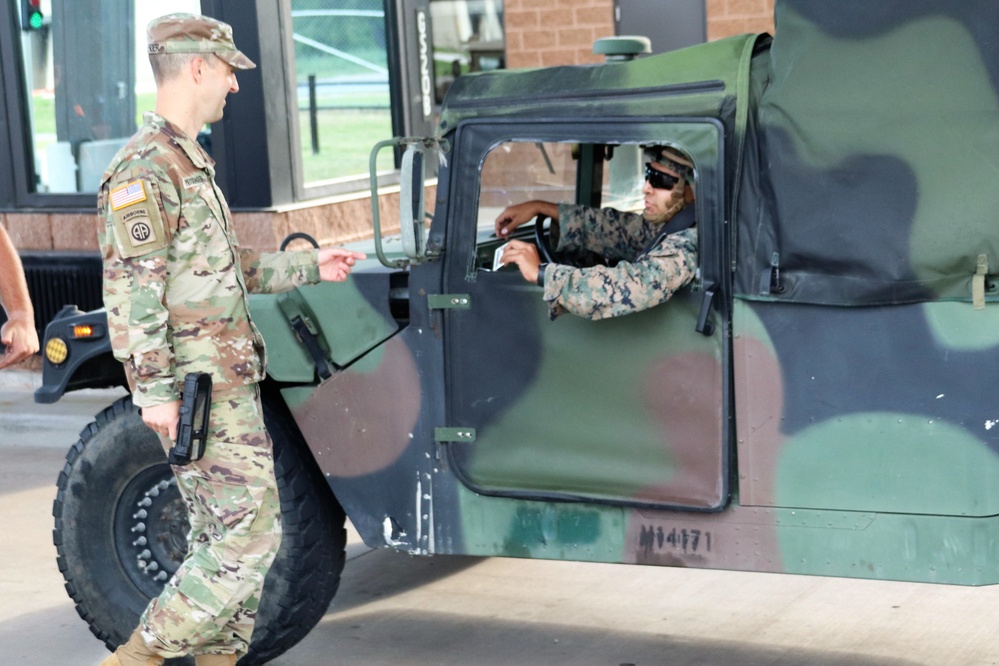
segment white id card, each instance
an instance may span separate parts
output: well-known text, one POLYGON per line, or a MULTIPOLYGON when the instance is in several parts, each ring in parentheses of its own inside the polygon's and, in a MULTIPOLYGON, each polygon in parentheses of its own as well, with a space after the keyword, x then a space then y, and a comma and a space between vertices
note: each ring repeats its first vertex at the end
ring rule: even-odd
POLYGON ((506 243, 501 246, 495 250, 492 270, 497 271, 505 265, 502 261, 502 256, 509 243, 506 243))

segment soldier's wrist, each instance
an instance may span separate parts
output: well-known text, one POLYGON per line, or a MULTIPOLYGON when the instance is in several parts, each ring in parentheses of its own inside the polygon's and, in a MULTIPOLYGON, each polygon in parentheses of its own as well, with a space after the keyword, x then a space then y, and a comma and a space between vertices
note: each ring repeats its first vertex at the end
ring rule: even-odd
POLYGON ((21 308, 17 309, 11 308, 12 309, 5 309, 7 321, 16 322, 34 322, 34 312, 29 308, 21 308))

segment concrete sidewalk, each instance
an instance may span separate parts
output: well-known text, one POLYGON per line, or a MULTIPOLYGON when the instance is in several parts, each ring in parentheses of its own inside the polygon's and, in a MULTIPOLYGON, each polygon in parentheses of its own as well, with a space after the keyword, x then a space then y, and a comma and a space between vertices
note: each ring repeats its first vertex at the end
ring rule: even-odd
POLYGON ((81 429, 91 422, 96 414, 127 393, 124 389, 86 389, 67 393, 55 404, 37 404, 34 400, 34 390, 41 385, 41 373, 18 371, 0 371, 0 448, 15 445, 26 445, 61 448, 65 452, 76 440, 81 429))

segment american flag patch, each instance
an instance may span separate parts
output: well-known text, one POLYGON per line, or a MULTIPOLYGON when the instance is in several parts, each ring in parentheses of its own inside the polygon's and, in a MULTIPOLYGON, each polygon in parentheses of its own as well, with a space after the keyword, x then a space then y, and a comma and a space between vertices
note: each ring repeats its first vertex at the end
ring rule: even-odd
POLYGON ((111 209, 115 211, 127 206, 147 200, 146 199, 143 183, 139 180, 135 180, 113 190, 110 194, 110 201, 111 209))

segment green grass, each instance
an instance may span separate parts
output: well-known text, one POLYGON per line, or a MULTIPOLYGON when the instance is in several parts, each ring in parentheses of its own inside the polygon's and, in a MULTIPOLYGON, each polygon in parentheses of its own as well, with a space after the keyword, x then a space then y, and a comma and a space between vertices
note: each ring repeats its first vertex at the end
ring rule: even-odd
MULTIPOLYGON (((389 109, 345 110, 321 110, 318 115, 319 154, 312 154, 309 116, 308 112, 302 112, 299 117, 301 136, 301 144, 305 183, 312 183, 331 179, 367 175, 371 149, 379 141, 391 138, 393 134, 389 109)), ((385 149, 379 157, 379 170, 393 169, 392 150, 385 149)))
MULTIPOLYGON (((348 109, 322 109, 318 115, 320 154, 312 154, 308 111, 299 113, 304 182, 308 183, 357 176, 367 176, 370 152, 375 143, 392 137, 391 116, 388 108, 348 109)), ((33 126, 36 150, 43 151, 46 144, 55 141, 56 128, 54 99, 39 96, 33 99, 34 111, 33 126)), ((319 101, 324 106, 348 105, 357 106, 385 105, 385 94, 369 94, 319 101)), ((136 127, 141 125, 143 112, 154 108, 155 94, 138 95, 136 127)), ((393 169, 391 150, 384 150, 380 158, 379 170, 393 169)))

